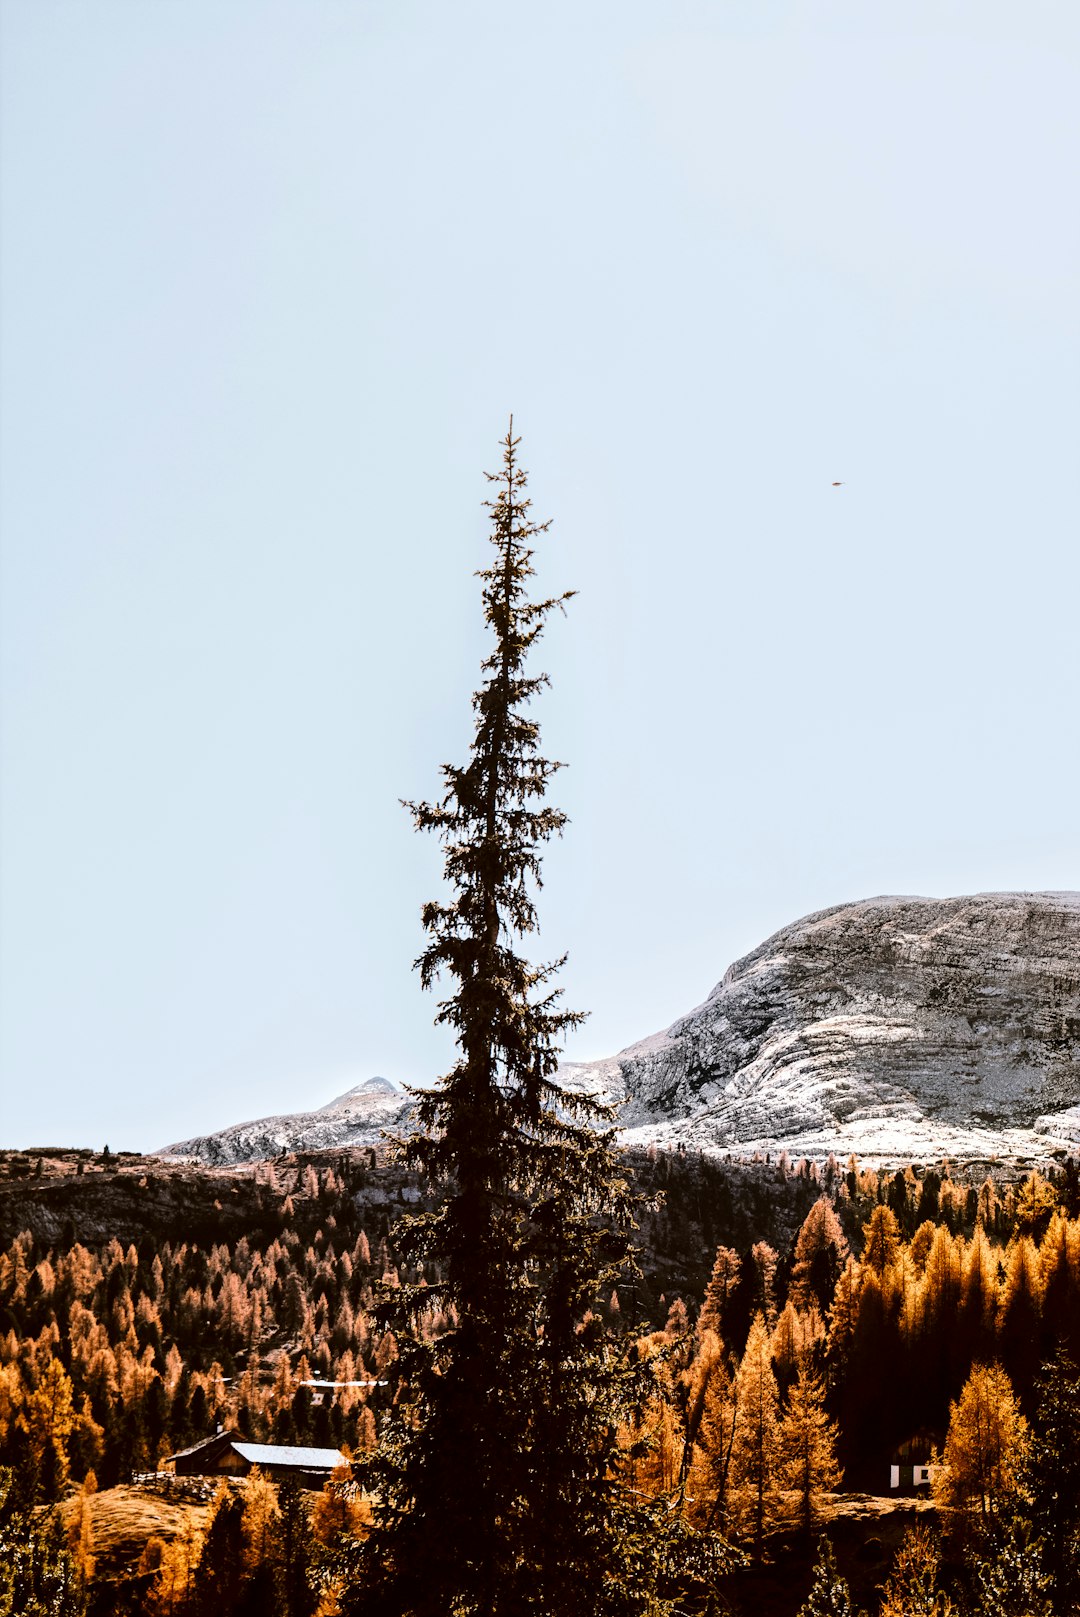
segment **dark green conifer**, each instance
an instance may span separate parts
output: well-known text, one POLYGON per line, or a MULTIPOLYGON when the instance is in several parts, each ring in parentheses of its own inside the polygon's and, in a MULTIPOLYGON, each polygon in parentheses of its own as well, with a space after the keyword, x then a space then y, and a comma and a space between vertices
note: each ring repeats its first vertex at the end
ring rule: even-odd
POLYGON ((543 801, 557 764, 543 756, 529 704, 548 682, 545 674, 527 672, 527 659, 550 614, 569 598, 529 599, 534 541, 549 525, 533 522, 511 424, 490 510, 493 559, 481 573, 483 613, 493 641, 473 703, 476 726, 467 764, 443 767, 444 794, 439 802, 409 804, 418 829, 435 832, 443 846, 447 895, 422 910, 429 941, 417 963, 424 986, 450 982, 436 1019, 455 1031, 459 1060, 433 1091, 416 1093, 419 1131, 404 1144, 404 1159, 444 1193, 439 1211, 412 1219, 401 1244, 440 1281, 420 1291, 401 1288, 399 1310, 443 1308, 452 1327, 431 1343, 400 1331, 402 1394, 365 1479, 379 1505, 375 1528, 363 1547, 355 1584, 356 1608, 373 1617, 488 1617, 573 1611, 577 1617, 645 1609, 645 1544, 614 1482, 617 1417, 633 1371, 617 1360, 597 1302, 617 1280, 632 1224, 632 1201, 597 1105, 555 1083, 562 1039, 582 1018, 562 1006, 553 979, 563 961, 532 965, 518 948, 536 930, 541 848, 565 825, 565 814, 543 801))
POLYGON ((1036 1404, 1031 1447, 1019 1479, 1026 1502, 1022 1507, 1035 1537, 1042 1540, 1042 1562, 1049 1579, 1052 1607, 1055 1613, 1070 1613, 1080 1609, 1080 1372, 1068 1353, 1060 1349, 1042 1369, 1035 1384, 1036 1404))
POLYGON ((1050 1582, 1044 1567, 1044 1545, 1036 1536, 1024 1510, 1023 1500, 1015 1499, 979 1535, 967 1554, 977 1617, 1056 1617, 1061 1617, 1072 1608, 1050 1604, 1050 1582))
POLYGON ((318 1602, 311 1580, 311 1529, 300 1488, 294 1479, 287 1477, 279 1484, 278 1495, 280 1518, 277 1531, 280 1560, 280 1588, 283 1612, 289 1617, 311 1617, 318 1602))
POLYGON ((239 1601, 245 1581, 244 1563, 243 1502, 239 1495, 226 1491, 217 1498, 203 1545, 194 1580, 194 1590, 189 1603, 191 1617, 217 1617, 221 1614, 232 1613, 239 1601))
POLYGON ((14 1486, 15 1479, 10 1468, 0 1467, 0 1617, 82 1617, 86 1610, 85 1594, 76 1566, 67 1551, 58 1512, 31 1511, 14 1486))
POLYGON ((819 1541, 818 1558, 814 1567, 812 1584, 808 1597, 800 1609, 798 1617, 855 1617, 847 1582, 838 1572, 830 1540, 824 1534, 819 1541))

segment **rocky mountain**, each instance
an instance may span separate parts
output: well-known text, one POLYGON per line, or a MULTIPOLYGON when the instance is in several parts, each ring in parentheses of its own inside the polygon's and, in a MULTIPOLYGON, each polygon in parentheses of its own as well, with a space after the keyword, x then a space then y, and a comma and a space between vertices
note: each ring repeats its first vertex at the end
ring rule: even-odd
MULTIPOLYGON (((1041 1159, 1080 1147, 1080 893, 1006 893, 947 899, 882 897, 829 908, 784 928, 732 966, 703 1004, 668 1028, 601 1062, 563 1065, 561 1080, 597 1093, 615 1105, 625 1144, 691 1148, 738 1156, 786 1150, 794 1157, 856 1154, 863 1162, 929 1162, 949 1158, 1041 1159)), ((168 1154, 220 1165, 295 1151, 378 1142, 382 1130, 407 1127, 408 1098, 388 1080, 376 1077, 316 1111, 254 1122, 168 1147, 168 1154)))
POLYGON ((157 1155, 223 1165, 268 1158, 288 1153, 358 1145, 377 1145, 383 1138, 383 1130, 394 1131, 404 1126, 411 1102, 397 1085, 383 1077, 370 1078, 315 1111, 263 1118, 164 1147, 157 1155))
POLYGON ((856 1153, 862 1161, 928 1161, 948 1157, 1039 1158, 1074 1149, 1080 1141, 1080 893, 1007 893, 948 899, 885 897, 837 906, 784 928, 731 967, 703 1004, 663 1032, 630 1046, 609 1060, 564 1068, 564 1076, 615 1103, 625 1141, 738 1153, 787 1149, 792 1156, 856 1153))

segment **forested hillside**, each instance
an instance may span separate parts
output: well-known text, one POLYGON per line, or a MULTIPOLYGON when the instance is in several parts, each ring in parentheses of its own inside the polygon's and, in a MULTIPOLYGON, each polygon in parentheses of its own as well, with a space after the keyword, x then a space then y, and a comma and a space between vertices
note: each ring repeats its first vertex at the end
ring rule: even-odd
MULTIPOLYGON (((1000 1365, 1002 1379, 986 1393, 996 1408, 1014 1398, 1017 1419, 1036 1417, 1038 1374, 1060 1347, 1080 1359, 1080 1184, 1073 1164, 1017 1182, 943 1169, 880 1175, 851 1164, 733 1163, 650 1151, 633 1162, 644 1197, 638 1274, 596 1305, 651 1365, 653 1391, 621 1439, 633 1488, 675 1498, 688 1520, 723 1533, 766 1566, 784 1534, 818 1524, 836 1487, 887 1494, 891 1463, 947 1456, 951 1411, 978 1365, 1000 1365)), ((194 1181, 164 1179, 151 1162, 64 1158, 8 1159, 1 1205, 29 1212, 32 1229, 5 1229, 0 1264, 0 1464, 14 1468, 16 1502, 50 1504, 87 1481, 104 1490, 161 1467, 168 1455, 226 1425, 258 1440, 371 1450, 400 1387, 397 1342, 382 1313, 398 1286, 436 1279, 401 1263, 395 1243, 396 1222, 419 1204, 419 1186, 365 1151, 333 1160, 265 1164, 238 1187, 258 1213, 246 1234, 235 1233, 227 1175, 202 1213, 209 1240, 192 1240, 171 1225, 194 1181), (78 1228, 82 1216, 97 1235, 110 1184, 126 1218, 134 1187, 144 1223, 103 1241, 78 1228), (313 1381, 368 1382, 323 1394, 313 1381), (43 1232, 64 1212, 57 1239, 43 1232)), ((416 1330, 435 1339, 448 1321, 436 1305, 418 1314, 416 1330)), ((764 1575, 751 1567, 730 1584, 764 1575)))
MULTIPOLYGON (((236 1176, 212 1186, 227 1195, 203 1210, 204 1239, 184 1239, 184 1200, 173 1186, 156 1202, 150 1162, 105 1175, 90 1197, 95 1235, 112 1186, 121 1209, 126 1208, 126 1180, 143 1181, 140 1224, 105 1240, 79 1236, 80 1195, 95 1176, 30 1177, 21 1196, 9 1180, 1 1206, 34 1215, 39 1185, 50 1216, 5 1234, 0 1269, 0 1343, 10 1410, 17 1380, 28 1387, 53 1361, 71 1378, 74 1413, 69 1455, 53 1458, 60 1478, 93 1466, 102 1482, 154 1467, 167 1452, 212 1431, 217 1420, 237 1421, 251 1436, 363 1444, 391 1390, 361 1389, 314 1408, 304 1380, 383 1380, 395 1354, 393 1336, 379 1325, 378 1304, 400 1282, 423 1284, 424 1273, 399 1266, 393 1229, 421 1199, 415 1182, 363 1152, 320 1166, 311 1161, 261 1166, 244 1192, 259 1191, 259 1222, 237 1237, 227 1196, 236 1176), (33 1232, 62 1212, 59 1238, 33 1232)), ((1035 1173, 1019 1184, 910 1169, 887 1176, 836 1166, 740 1163, 652 1151, 632 1163, 645 1203, 639 1235, 639 1273, 604 1300, 608 1316, 626 1333, 663 1329, 670 1315, 693 1323, 702 1303, 728 1354, 742 1354, 755 1312, 779 1330, 773 1352, 784 1366, 800 1333, 820 1343, 849 1480, 869 1488, 881 1482, 889 1448, 917 1427, 943 1434, 950 1399, 975 1359, 999 1357, 1022 1395, 1057 1338, 1080 1351, 1080 1181, 1071 1162, 1047 1179, 1035 1173)), ((437 1334, 442 1323, 436 1309, 423 1318, 423 1329, 437 1334)))

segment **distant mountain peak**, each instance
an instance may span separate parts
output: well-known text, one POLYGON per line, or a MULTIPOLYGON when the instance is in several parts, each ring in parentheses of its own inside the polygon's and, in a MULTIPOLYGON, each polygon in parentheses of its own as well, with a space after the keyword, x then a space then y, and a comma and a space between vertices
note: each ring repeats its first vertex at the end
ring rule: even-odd
POLYGON ((333 1149, 344 1146, 371 1146, 379 1143, 386 1132, 397 1132, 406 1126, 412 1102, 393 1081, 377 1075, 360 1083, 328 1103, 314 1110, 257 1119, 167 1146, 156 1154, 164 1156, 193 1159, 216 1165, 264 1159, 299 1151, 333 1149))
POLYGON ((321 1112, 330 1112, 357 1102, 363 1102, 374 1097, 391 1096, 401 1100, 405 1099, 401 1088, 391 1080, 381 1076, 374 1076, 356 1085, 318 1109, 321 1112))

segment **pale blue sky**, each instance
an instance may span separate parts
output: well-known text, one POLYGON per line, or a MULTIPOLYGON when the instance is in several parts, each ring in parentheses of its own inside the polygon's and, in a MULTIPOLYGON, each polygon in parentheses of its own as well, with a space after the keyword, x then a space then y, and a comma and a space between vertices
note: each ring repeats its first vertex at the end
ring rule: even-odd
POLYGON ((908 0, 498 4, 347 0, 2 0, 2 1106, 0 1141, 149 1147, 253 1115, 320 1104, 371 1073, 426 1082, 450 1059, 410 965, 422 942, 417 910, 439 881, 436 844, 415 837, 397 799, 436 791, 438 763, 463 756, 481 642, 474 569, 484 561, 483 479, 513 409, 539 515, 556 519, 541 558, 541 587, 581 592, 543 646, 545 745, 568 763, 555 792, 574 822, 547 862, 542 948, 569 952, 567 1000, 594 1013, 568 1053, 605 1056, 699 1003, 734 958, 804 912, 862 895, 1080 886, 1077 586, 1079 14, 1070 0, 908 0))

